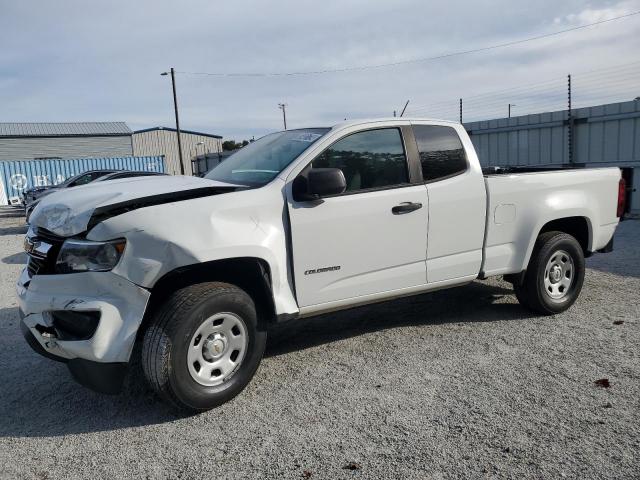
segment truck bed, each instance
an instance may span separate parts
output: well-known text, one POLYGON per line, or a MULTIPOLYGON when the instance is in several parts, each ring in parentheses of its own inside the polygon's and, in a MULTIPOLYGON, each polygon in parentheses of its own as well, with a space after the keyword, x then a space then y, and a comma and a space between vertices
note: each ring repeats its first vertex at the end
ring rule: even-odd
POLYGON ((618 185, 621 174, 619 168, 564 168, 543 170, 528 168, 509 167, 509 170, 484 174, 487 196, 487 213, 482 274, 486 276, 520 272, 525 269, 534 245, 532 241, 547 224, 561 218, 574 218, 577 226, 585 232, 584 245, 586 252, 592 252, 605 247, 611 238, 618 223, 617 210, 618 185))
POLYGON ((494 175, 501 175, 519 173, 538 173, 556 171, 571 171, 584 169, 582 167, 575 165, 569 166, 492 166, 482 167, 482 171, 485 176, 494 175))

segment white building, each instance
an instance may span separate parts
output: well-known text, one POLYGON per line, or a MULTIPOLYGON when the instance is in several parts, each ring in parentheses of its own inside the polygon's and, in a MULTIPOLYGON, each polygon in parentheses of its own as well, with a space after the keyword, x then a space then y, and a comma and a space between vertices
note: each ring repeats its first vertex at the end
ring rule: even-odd
MULTIPOLYGON (((132 136, 133 152, 134 156, 149 156, 164 155, 166 172, 170 174, 180 174, 180 167, 176 129, 163 127, 156 127, 135 131, 132 136)), ((181 130, 181 140, 185 175, 192 175, 192 159, 209 153, 222 152, 222 136, 186 130, 181 130)))

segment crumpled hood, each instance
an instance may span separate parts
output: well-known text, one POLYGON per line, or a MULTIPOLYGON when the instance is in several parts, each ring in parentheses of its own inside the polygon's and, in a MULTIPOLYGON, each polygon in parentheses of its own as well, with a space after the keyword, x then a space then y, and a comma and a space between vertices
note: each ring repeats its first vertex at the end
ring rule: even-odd
POLYGON ((82 186, 64 189, 52 193, 42 198, 30 217, 30 225, 44 228, 58 235, 65 237, 79 234, 87 230, 94 214, 107 215, 110 211, 122 213, 136 208, 206 196, 233 190, 243 187, 202 178, 182 176, 149 176, 92 183, 82 186))

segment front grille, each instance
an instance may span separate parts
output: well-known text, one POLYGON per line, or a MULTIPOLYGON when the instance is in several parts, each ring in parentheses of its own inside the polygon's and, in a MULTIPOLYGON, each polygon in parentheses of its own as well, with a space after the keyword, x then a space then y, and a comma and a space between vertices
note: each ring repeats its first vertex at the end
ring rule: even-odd
POLYGON ((55 274, 55 264, 62 245, 65 239, 45 229, 37 227, 33 231, 33 235, 29 238, 33 243, 41 242, 52 246, 44 256, 36 252, 29 253, 29 259, 27 269, 30 277, 37 275, 55 274))
POLYGON ((46 259, 42 259, 31 256, 29 256, 29 260, 27 266, 27 270, 30 277, 32 277, 40 273, 46 263, 46 259))

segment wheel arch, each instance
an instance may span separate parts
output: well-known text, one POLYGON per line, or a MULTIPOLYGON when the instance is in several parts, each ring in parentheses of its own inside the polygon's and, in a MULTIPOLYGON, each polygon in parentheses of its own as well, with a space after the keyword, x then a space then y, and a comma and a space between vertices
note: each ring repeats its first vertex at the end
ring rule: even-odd
POLYGON ((229 283, 235 285, 245 291, 255 302, 261 324, 273 323, 277 319, 272 286, 271 270, 268 262, 263 259, 255 257, 236 257, 205 262, 178 267, 162 276, 150 290, 151 294, 143 320, 138 333, 138 339, 142 335, 152 317, 172 293, 182 288, 205 282, 216 281, 229 283))
POLYGON ((536 229, 529 242, 526 255, 522 267, 523 272, 527 269, 537 238, 542 234, 551 231, 559 231, 573 236, 579 243, 583 251, 585 258, 590 256, 592 251, 593 231, 591 223, 588 217, 576 215, 578 216, 569 216, 557 218, 548 221, 536 229))
POLYGON ((576 238, 582 248, 585 258, 590 254, 593 236, 589 218, 582 216, 571 216, 552 220, 543 225, 538 232, 538 236, 549 231, 560 231, 568 234, 576 238))

